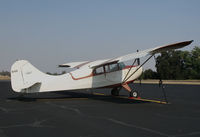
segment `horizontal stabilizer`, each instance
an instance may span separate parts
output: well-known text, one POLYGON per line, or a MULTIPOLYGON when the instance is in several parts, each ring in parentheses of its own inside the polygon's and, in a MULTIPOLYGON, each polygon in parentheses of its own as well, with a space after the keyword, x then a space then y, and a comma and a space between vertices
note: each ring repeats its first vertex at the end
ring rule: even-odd
POLYGON ((63 64, 57 66, 62 67, 76 68, 79 68, 88 63, 90 62, 88 61, 83 61, 81 62, 74 62, 63 64))
POLYGON ((31 83, 30 81, 29 83, 25 84, 20 88, 23 89, 27 89, 33 87, 33 86, 38 84, 38 85, 42 83, 40 82, 33 82, 31 83))

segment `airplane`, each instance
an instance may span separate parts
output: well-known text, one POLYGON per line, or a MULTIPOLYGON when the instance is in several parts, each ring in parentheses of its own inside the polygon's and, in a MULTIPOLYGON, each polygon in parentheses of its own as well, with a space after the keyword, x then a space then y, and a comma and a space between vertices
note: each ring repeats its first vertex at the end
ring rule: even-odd
POLYGON ((115 96, 119 96, 119 92, 122 88, 126 89, 129 93, 129 97, 139 98, 139 93, 135 89, 131 89, 128 84, 133 82, 141 76, 143 70, 142 67, 144 64, 156 54, 165 51, 173 49, 179 49, 191 44, 193 40, 189 41, 185 41, 158 47, 144 50, 118 57, 107 59, 102 60, 90 61, 72 62, 59 65, 59 67, 73 68, 76 69, 66 74, 54 76, 46 74, 40 71, 31 64, 26 60, 19 60, 14 63, 11 68, 11 83, 12 89, 16 92, 25 94, 32 93, 48 92, 63 91, 71 90, 88 89, 111 88, 111 95, 115 96), (140 58, 147 56, 149 57, 140 65, 140 58), (125 65, 125 61, 133 60, 132 65, 125 65))

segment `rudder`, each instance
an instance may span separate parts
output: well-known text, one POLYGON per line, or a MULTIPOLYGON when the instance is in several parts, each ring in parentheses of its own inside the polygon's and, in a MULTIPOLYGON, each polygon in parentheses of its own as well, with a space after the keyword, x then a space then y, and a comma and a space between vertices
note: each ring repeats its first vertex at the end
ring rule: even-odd
POLYGON ((25 60, 19 60, 14 63, 11 68, 11 83, 12 89, 16 92, 27 92, 25 91, 31 87, 35 87, 33 88, 40 86, 42 82, 40 81, 47 76, 36 68, 27 61, 25 60))

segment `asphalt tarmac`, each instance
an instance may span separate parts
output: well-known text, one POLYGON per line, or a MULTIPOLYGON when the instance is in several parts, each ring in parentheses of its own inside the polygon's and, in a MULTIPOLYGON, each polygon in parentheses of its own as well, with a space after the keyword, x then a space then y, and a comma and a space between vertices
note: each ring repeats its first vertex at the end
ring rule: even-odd
MULTIPOLYGON (((122 95, 118 98, 110 96, 110 89, 87 90, 71 92, 68 91, 51 93, 33 94, 22 97, 12 91, 11 86, 9 81, 0 81, 0 137, 134 137, 200 137, 200 86, 190 85, 165 85, 164 89, 168 98, 169 104, 163 104, 141 101, 137 101, 126 98, 128 94, 123 90, 119 93, 122 95)), ((141 97, 150 99, 163 100, 163 94, 161 89, 155 84, 136 84, 132 86, 139 91, 140 91, 141 97)))

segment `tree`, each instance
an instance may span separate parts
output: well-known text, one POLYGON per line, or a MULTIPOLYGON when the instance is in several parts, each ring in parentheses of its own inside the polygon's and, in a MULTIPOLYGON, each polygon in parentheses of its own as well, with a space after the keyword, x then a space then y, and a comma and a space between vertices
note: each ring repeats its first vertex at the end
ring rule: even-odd
POLYGON ((141 77, 143 79, 157 79, 157 73, 150 69, 148 69, 144 71, 141 77))
POLYGON ((156 58, 156 67, 158 75, 158 77, 164 79, 168 79, 170 74, 170 67, 168 59, 170 55, 169 54, 168 52, 162 52, 161 55, 156 58))
POLYGON ((163 79, 200 79, 200 49, 199 47, 195 47, 191 52, 186 51, 182 51, 176 50, 178 51, 171 50, 166 52, 162 52, 161 55, 156 58, 156 66, 157 72, 159 77, 163 79))
POLYGON ((162 54, 156 58, 156 66, 159 77, 163 79, 185 79, 185 72, 187 67, 186 66, 187 62, 186 64, 189 54, 189 52, 185 52, 177 50, 178 51, 171 50, 169 51, 160 53, 162 54))
POLYGON ((191 67, 191 78, 196 79, 200 79, 200 48, 199 47, 195 47, 191 52, 191 64, 192 62, 191 67))

